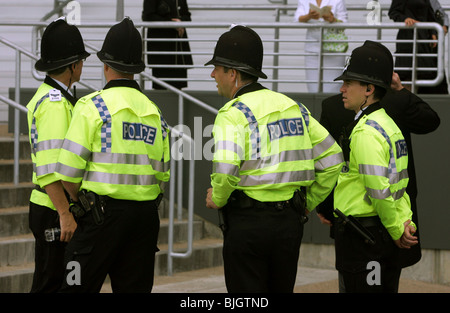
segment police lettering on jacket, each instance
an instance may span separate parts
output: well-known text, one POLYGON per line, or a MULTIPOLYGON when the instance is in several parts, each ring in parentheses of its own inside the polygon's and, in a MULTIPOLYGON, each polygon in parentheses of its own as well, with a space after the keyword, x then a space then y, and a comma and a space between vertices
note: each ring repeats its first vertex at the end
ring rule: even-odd
POLYGON ((129 140, 142 141, 153 146, 157 130, 157 129, 151 126, 139 123, 133 123, 123 122, 123 140, 129 140))
POLYGON ((406 142, 405 140, 399 140, 395 142, 396 146, 397 158, 399 158, 403 156, 407 156, 408 155, 408 151, 407 147, 406 142))
POLYGON ((281 138, 285 136, 296 136, 303 135, 304 133, 302 119, 300 118, 293 118, 291 119, 284 119, 280 120, 267 124, 267 128, 269 132, 269 136, 271 141, 281 138))

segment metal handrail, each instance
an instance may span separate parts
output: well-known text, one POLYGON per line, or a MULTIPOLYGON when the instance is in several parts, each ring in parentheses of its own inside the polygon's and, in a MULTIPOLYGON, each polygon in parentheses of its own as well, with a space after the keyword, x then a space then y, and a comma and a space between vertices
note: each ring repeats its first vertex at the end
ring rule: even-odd
POLYGON ((57 1, 55 0, 55 7, 49 12, 43 16, 40 20, 41 21, 46 21, 52 16, 55 14, 62 12, 62 10, 66 7, 68 3, 72 1, 73 0, 57 1), (57 2, 59 3, 56 3, 57 2))
MULTIPOLYGON (((319 24, 292 23, 246 23, 246 25, 255 29, 272 29, 276 30, 285 29, 321 29, 323 34, 323 29, 336 28, 341 28, 349 30, 356 29, 378 29, 382 30, 387 29, 433 29, 437 31, 438 35, 438 40, 418 40, 416 31, 412 40, 404 40, 401 42, 424 43, 429 43, 434 42, 438 43, 438 54, 419 54, 414 51, 412 54, 393 54, 394 56, 407 56, 420 57, 429 57, 438 56, 438 62, 437 70, 438 74, 436 78, 432 80, 419 80, 405 81, 402 83, 420 86, 435 86, 444 78, 444 64, 445 36, 442 27, 437 23, 428 23, 420 22, 411 27, 407 26, 403 23, 384 23, 380 25, 369 25, 365 23, 338 23, 318 25, 319 24)), ((263 38, 263 43, 274 42, 274 52, 265 52, 265 56, 274 56, 274 66, 264 68, 271 68, 273 78, 266 79, 265 82, 280 83, 280 82, 293 83, 298 83, 300 80, 288 80, 278 79, 278 68, 277 64, 279 56, 304 56, 311 54, 306 52, 291 53, 279 53, 277 43, 282 42, 275 32, 275 38, 271 39, 263 38)), ((185 22, 178 22, 176 27, 187 28, 229 28, 230 23, 207 23, 185 22)), ((161 22, 147 22, 145 23, 135 23, 136 27, 153 28, 173 28, 173 23, 161 22)), ((329 53, 319 52, 319 64, 318 68, 325 69, 332 69, 324 66, 322 56, 329 55, 349 55, 351 51, 345 53, 329 53)), ((424 70, 431 70, 428 68, 417 68, 413 62, 413 66, 409 68, 400 68, 403 70, 408 69, 412 70, 414 75, 417 71, 424 70)), ((145 54, 177 54, 173 52, 153 51, 145 54)), ((194 55, 207 55, 211 56, 212 51, 208 52, 190 52, 194 55)), ((375 39, 375 41, 386 43, 394 43, 398 40, 387 40, 375 39)), ((154 39, 143 38, 144 42, 149 41, 162 41, 167 39, 162 38, 154 39)), ((318 42, 305 39, 297 39, 296 42, 305 43, 318 42)), ((348 43, 361 43, 365 40, 355 40, 349 39, 348 43)), ((302 67, 290 66, 289 69, 298 69, 302 67)), ((170 67, 169 65, 155 66, 156 67, 170 67)), ((211 81, 206 79, 200 79, 196 81, 211 81)), ((321 37, 319 43, 326 42, 321 37)), ((171 78, 162 78, 168 82, 171 78)), ((325 81, 319 80, 319 86, 325 81)), ((178 78, 173 80, 184 80, 178 78)), ((188 54, 182 53, 178 52, 178 54, 188 54)), ((190 78, 189 81, 194 81, 190 78)))
MULTIPOLYGON (((304 23, 277 23, 249 23, 247 26, 260 29, 273 29, 276 31, 283 29, 306 29, 319 27, 323 29, 340 27, 348 29, 369 29, 374 30, 410 28, 402 23, 384 23, 380 25, 368 25, 364 23, 343 23, 328 25, 315 25, 304 23)), ((281 40, 276 33, 273 39, 263 38, 264 43, 273 43, 274 47, 273 52, 266 52, 265 55, 273 58, 273 65, 265 66, 265 69, 272 69, 272 77, 264 81, 273 84, 275 88, 277 83, 307 83, 312 81, 294 79, 278 79, 278 71, 283 68, 278 65, 278 60, 280 56, 305 56, 309 53, 302 52, 289 54, 278 51, 278 44, 287 40, 281 40)), ((411 29, 432 27, 431 28, 436 29, 438 33, 443 34, 436 39, 440 48, 438 54, 439 60, 444 57, 444 51, 445 37, 442 31, 442 27, 436 23, 417 23, 411 29)), ((187 22, 178 22, 176 26, 188 28, 209 28, 213 29, 222 28, 229 28, 230 23, 209 23, 187 22)), ((137 28, 173 28, 173 22, 144 22, 135 24, 137 28)), ((93 28, 103 28, 112 26, 115 23, 84 23, 78 27, 93 28)), ((403 82, 419 86, 428 86, 435 85, 437 81, 421 80, 418 81, 403 82)), ((45 27, 45 23, 17 23, 7 22, 5 23, 0 23, 0 25, 13 25, 45 27)), ((189 81, 195 82, 212 82, 206 74, 204 79, 193 78, 189 78, 189 81)), ((196 55, 206 55, 211 56, 212 51, 192 51, 191 54, 196 55)), ((444 62, 438 62, 438 72, 443 73, 444 62)), ((299 37, 295 42, 302 43, 308 43, 308 40, 299 37)), ((397 41, 393 40, 387 40, 375 39, 384 43, 393 43, 397 41)), ((188 80, 183 78, 177 79, 163 78, 164 81, 179 80, 188 80)), ((302 69, 302 67, 291 66, 287 68, 293 70, 302 69)), ((144 43, 147 41, 159 41, 163 39, 148 39, 144 38, 144 43)), ((363 42, 360 40, 351 40, 350 38, 349 43, 363 42)), ((35 79, 44 79, 36 74, 33 69, 35 79)), ((194 65, 190 68, 199 68, 204 67, 201 65, 194 65)), ((155 53, 169 53, 167 52, 149 52, 146 54, 155 53)), ((216 41, 218 38, 212 38, 207 41, 216 41)), ((93 86, 90 85, 87 87, 92 90, 93 86)), ((320 86, 325 81, 319 81, 320 86)), ((154 67, 162 67, 160 64, 154 67)), ((415 42, 426 42, 417 40, 415 42)), ((36 29, 32 33, 37 33, 36 29)), ((332 69, 326 67, 322 69, 332 69)), ((394 57, 400 55, 394 54, 394 57)), ((450 72, 450 63, 448 68, 450 72)), ((350 51, 345 54, 348 55, 350 51)), ((96 89, 100 88, 99 85, 96 89)), ((188 39, 194 41, 193 39, 188 39)), ((277 90, 277 88, 272 89, 277 90)))
MULTIPOLYGON (((175 180, 173 177, 177 177, 177 198, 178 220, 181 220, 181 216, 183 200, 182 198, 183 176, 183 159, 178 160, 178 169, 176 169, 174 156, 172 154, 170 164, 171 171, 170 188, 169 211, 168 249, 168 265, 167 272, 170 277, 173 273, 173 258, 186 258, 192 255, 193 247, 193 227, 194 193, 194 175, 195 157, 194 159, 195 147, 193 138, 177 130, 176 128, 170 127, 171 132, 176 135, 171 138, 178 136, 189 143, 191 156, 189 160, 189 174, 188 225, 188 236, 187 251, 183 253, 174 251, 174 239, 173 235, 174 223, 174 201, 175 180), (174 174, 178 172, 178 176, 174 174)), ((167 83, 142 71, 139 75, 161 85, 172 92, 176 93, 179 97, 178 107, 179 125, 183 125, 183 120, 184 98, 214 114, 218 114, 218 110, 167 83)))

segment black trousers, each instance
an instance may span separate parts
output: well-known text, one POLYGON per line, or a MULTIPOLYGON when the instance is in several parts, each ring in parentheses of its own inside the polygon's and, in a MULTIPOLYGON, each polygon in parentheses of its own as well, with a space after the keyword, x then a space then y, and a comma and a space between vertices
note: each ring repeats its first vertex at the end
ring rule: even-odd
POLYGON ((30 202, 29 209, 29 226, 35 238, 35 268, 32 285, 30 292, 35 293, 49 293, 58 291, 64 278, 64 256, 66 244, 60 241, 50 242, 45 241, 44 233, 46 229, 60 227, 58 212, 47 207, 38 205, 34 203, 30 202))
MULTIPOLYGON (((374 237, 376 242, 375 245, 370 245, 364 241, 362 237, 347 225, 343 224, 341 219, 336 219, 334 227, 335 233, 336 268, 339 272, 340 288, 340 292, 353 293, 397 293, 401 271, 401 267, 399 257, 399 249, 394 243, 390 235, 377 217, 371 218, 372 222, 366 228, 374 237)), ((360 218, 359 220, 363 225, 367 223, 367 218, 360 218)))
POLYGON ((73 292, 94 293, 99 292, 107 275, 109 275, 113 292, 133 292, 138 293, 151 292, 153 285, 155 254, 158 250, 157 241, 160 224, 156 201, 132 201, 109 199, 106 203, 103 224, 97 225, 94 221, 91 210, 78 220, 78 227, 73 237, 67 246, 65 262, 67 264, 66 277, 60 292, 73 292), (75 276, 79 274, 79 279, 75 276))
POLYGON ((225 278, 226 285, 228 292, 233 293, 241 292, 248 293, 275 292, 292 293, 294 288, 298 264, 299 251, 303 233, 303 226, 300 221, 300 212, 296 212, 289 204, 282 211, 273 206, 265 206, 260 203, 248 208, 243 209, 238 206, 227 205, 223 210, 226 223, 226 228, 224 232, 224 242, 223 251, 225 278))

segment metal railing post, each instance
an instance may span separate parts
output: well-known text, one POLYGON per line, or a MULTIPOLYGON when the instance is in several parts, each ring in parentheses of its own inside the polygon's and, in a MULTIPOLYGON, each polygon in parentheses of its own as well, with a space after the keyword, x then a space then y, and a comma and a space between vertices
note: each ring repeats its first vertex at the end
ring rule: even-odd
MULTIPOLYGON (((183 158, 178 159, 178 168, 177 170, 179 174, 178 173, 177 182, 177 214, 178 222, 182 220, 183 195, 183 158)), ((181 126, 184 124, 184 104, 182 95, 178 95, 178 125, 181 126)), ((183 156, 186 148, 185 145, 184 141, 181 146, 182 150, 181 153, 183 156)))
MULTIPOLYGON (((15 109, 14 114, 14 166, 13 170, 14 172, 14 176, 13 181, 15 185, 19 185, 19 163, 20 141, 20 113, 18 109, 15 109)), ((21 68, 21 53, 17 49, 16 54, 16 67, 15 96, 15 102, 20 103, 20 96, 21 74, 20 76, 21 68)))

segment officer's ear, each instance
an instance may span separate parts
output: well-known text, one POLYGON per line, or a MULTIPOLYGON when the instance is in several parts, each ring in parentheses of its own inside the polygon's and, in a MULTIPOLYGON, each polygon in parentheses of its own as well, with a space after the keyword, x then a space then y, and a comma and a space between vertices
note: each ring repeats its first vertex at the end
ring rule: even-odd
POLYGON ((368 84, 366 88, 366 92, 368 93, 367 96, 372 95, 375 90, 375 86, 371 84, 368 84))

